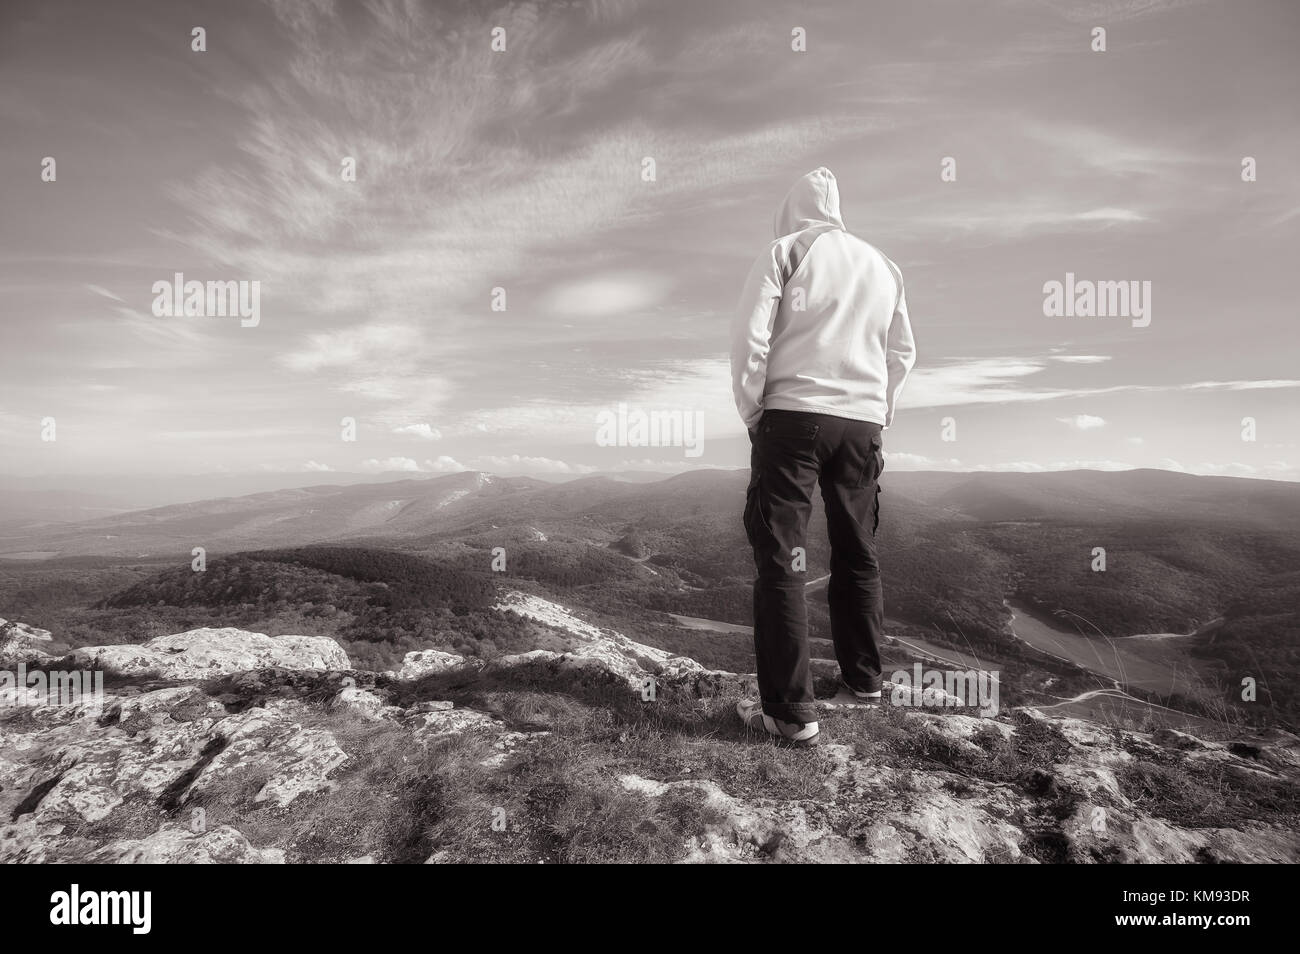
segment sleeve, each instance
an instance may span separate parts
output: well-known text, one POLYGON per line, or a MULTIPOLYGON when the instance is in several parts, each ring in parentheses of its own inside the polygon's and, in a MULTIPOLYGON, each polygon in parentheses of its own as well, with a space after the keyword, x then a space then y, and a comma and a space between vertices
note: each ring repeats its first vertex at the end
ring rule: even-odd
POLYGON ((781 271, 778 258, 778 244, 774 242, 750 269, 731 328, 731 364, 733 392, 737 408, 747 430, 755 427, 762 413, 762 402, 766 380, 767 361, 773 325, 782 294, 781 271))
POLYGON ((895 273, 899 283, 899 295, 888 333, 886 361, 888 378, 887 385, 887 411, 885 428, 892 424, 898 398, 907 377, 915 362, 916 352, 901 275, 895 268, 895 273))

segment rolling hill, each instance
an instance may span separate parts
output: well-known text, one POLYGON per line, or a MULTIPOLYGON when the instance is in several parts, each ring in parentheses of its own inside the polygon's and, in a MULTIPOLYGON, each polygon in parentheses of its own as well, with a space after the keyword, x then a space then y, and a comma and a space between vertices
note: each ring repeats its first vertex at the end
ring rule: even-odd
MULTIPOLYGON (((1223 624, 1161 650, 1165 657, 1212 683, 1220 701, 1262 721, 1296 718, 1300 589, 1300 485, 1149 471, 1076 473, 885 473, 880 538, 888 613, 898 632, 930 643, 1031 665, 1032 652, 1008 639, 1006 599, 1014 598, 1044 619, 1073 626, 1090 638, 1119 638, 1148 633, 1187 633, 1220 616, 1223 624), (1260 681, 1262 707, 1242 707, 1235 691, 1244 677, 1260 681), (1096 549, 1106 551, 1105 572, 1093 570, 1096 549)), ((521 582, 602 615, 647 642, 693 653, 719 666, 737 665, 749 639, 726 630, 749 625, 752 567, 740 522, 747 474, 739 470, 702 470, 636 484, 599 475, 559 483, 470 472, 433 478, 286 489, 0 533, 0 611, 55 630, 61 621, 77 632, 111 624, 102 614, 98 622, 66 616, 160 573, 185 577, 192 547, 203 546, 211 562, 320 545, 404 552, 453 572, 521 582), (684 629, 666 614, 715 621, 714 630, 684 629), (505 573, 491 573, 497 547, 507 554, 505 573), (6 560, 3 556, 34 552, 46 560, 6 560)), ((809 537, 809 580, 827 573, 825 521, 815 510, 809 537)), ((424 627, 403 620, 378 627, 408 648, 424 627)), ((824 642, 829 630, 820 594, 809 601, 812 636, 824 642)))

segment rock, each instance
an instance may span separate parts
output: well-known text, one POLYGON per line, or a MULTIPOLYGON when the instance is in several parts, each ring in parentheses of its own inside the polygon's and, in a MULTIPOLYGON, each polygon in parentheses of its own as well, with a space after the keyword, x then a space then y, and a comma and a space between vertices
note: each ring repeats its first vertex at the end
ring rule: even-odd
POLYGON ((381 719, 390 712, 400 712, 396 707, 388 706, 382 698, 373 691, 356 687, 345 687, 336 694, 329 703, 329 710, 334 711, 350 711, 364 718, 371 719, 381 719))
POLYGON ((11 823, 0 827, 0 863, 44 864, 56 860, 56 855, 61 851, 65 826, 57 823, 40 823, 30 815, 23 815, 11 823))
POLYGON ((145 643, 82 648, 73 651, 70 657, 82 666, 126 674, 148 674, 171 679, 204 679, 242 671, 275 668, 302 670, 351 670, 350 661, 340 646, 329 638, 289 635, 276 637, 225 627, 221 628, 201 628, 178 634, 158 637, 145 643))
POLYGON ((951 707, 966 707, 966 700, 959 698, 936 686, 919 687, 900 683, 887 683, 882 686, 882 699, 887 695, 889 704, 927 709, 939 709, 951 707))
POLYGON ((454 703, 450 701, 438 700, 429 700, 417 703, 408 710, 411 713, 422 713, 449 710, 455 708, 454 703))
POLYGON ((305 728, 298 720, 310 714, 308 709, 297 700, 278 700, 262 708, 251 709, 220 724, 228 744, 197 777, 194 785, 199 791, 221 778, 251 768, 265 770, 269 776, 253 798, 283 809, 302 795, 334 790, 328 776, 348 759, 330 732, 317 728, 305 728))
MULTIPOLYGON (((1300 841, 1294 832, 1273 825, 1253 824, 1240 828, 1183 829, 1169 820, 1147 816, 1125 796, 1115 771, 1135 758, 1125 748, 1155 743, 1150 735, 1097 730, 1081 720, 1050 720, 1068 722, 1061 734, 1074 742, 1066 761, 1039 770, 1048 786, 1037 794, 1013 785, 957 775, 942 768, 907 770, 865 764, 849 745, 828 743, 816 751, 835 766, 823 784, 831 800, 798 797, 785 800, 736 796, 712 780, 660 782, 632 775, 619 777, 625 788, 655 799, 675 789, 695 790, 721 818, 700 837, 685 845, 685 861, 782 861, 941 862, 946 863, 1035 862, 1043 838, 1057 846, 1060 861, 1104 861, 1128 863, 1293 863, 1300 859, 1300 841), (826 822, 827 812, 870 803, 870 823, 851 844, 826 822), (1074 808, 1065 820, 1056 824, 1051 813, 1062 800, 1074 808)), ((1016 727, 987 719, 919 712, 909 714, 956 743, 976 748, 968 739, 991 726, 1005 739, 1014 739, 1016 727)), ((1200 746, 1212 751, 1219 743, 1200 742, 1200 746)))
POLYGON ((52 658, 44 651, 53 638, 49 631, 37 628, 21 622, 6 620, 0 617, 0 658, 25 659, 29 661, 43 661, 52 658))
POLYGON ((168 826, 143 839, 111 842, 91 855, 89 861, 101 863, 136 864, 281 864, 285 862, 284 852, 277 849, 255 849, 244 835, 232 827, 222 826, 200 834, 175 826, 168 826))
POLYGON ((253 800, 284 808, 300 796, 332 788, 328 776, 348 758, 327 730, 302 725, 311 712, 300 700, 278 700, 234 714, 193 686, 168 688, 118 700, 101 718, 89 717, 47 729, 38 735, 0 733, 0 812, 10 814, 24 808, 15 821, 29 818, 38 824, 104 820, 133 795, 175 808, 235 775, 251 776, 261 782, 253 800))
MULTIPOLYGON (((1186 827, 1160 814, 1179 802, 1134 793, 1132 769, 1139 766, 1179 767, 1265 794, 1293 785, 1300 765, 1300 738, 1276 729, 1220 742, 1170 730, 1142 734, 1028 708, 986 719, 943 705, 943 696, 908 695, 917 706, 827 709, 822 746, 804 753, 747 751, 764 743, 738 729, 717 732, 718 698, 740 696, 753 677, 715 671, 582 620, 555 602, 514 592, 500 606, 548 625, 536 648, 479 667, 436 648, 409 653, 396 673, 353 671, 338 644, 320 637, 271 637, 235 629, 195 630, 133 646, 80 649, 74 659, 152 678, 111 682, 103 705, 0 707, 0 863, 272 863, 305 860, 369 863, 391 860, 387 839, 447 809, 486 813, 485 793, 519 794, 520 831, 547 823, 546 807, 564 798, 568 775, 555 775, 555 758, 589 758, 623 766, 649 733, 681 732, 679 720, 636 722, 637 706, 622 706, 611 724, 608 697, 640 690, 650 676, 699 728, 688 741, 700 754, 663 769, 668 779, 624 772, 616 782, 649 810, 630 822, 629 837, 667 837, 662 810, 694 821, 676 856, 688 861, 865 862, 1296 862, 1300 841, 1286 809, 1262 808, 1257 821, 1216 822, 1223 827, 1186 827), (763 785, 716 768, 749 755, 782 762, 763 785), (592 672, 594 679, 568 680, 548 699, 546 681, 523 677, 522 668, 592 672), (420 676, 464 668, 451 699, 420 699, 439 684, 420 676), (468 753, 486 777, 461 786, 456 775, 468 753), (549 735, 547 725, 556 725, 556 751, 527 752, 549 735), (871 728, 880 719, 881 741, 851 736, 871 728), (699 815, 681 814, 683 799, 699 801, 699 815), (197 833, 186 827, 200 816, 215 827, 197 833), (255 846, 230 821, 254 835, 255 846)), ((464 861, 464 844, 431 843, 431 863, 464 861)), ((532 849, 500 839, 485 851, 532 849)))
POLYGON ((402 666, 397 670, 386 673, 394 678, 404 680, 412 680, 458 667, 465 663, 465 658, 459 655, 438 650, 430 649, 410 652, 404 656, 402 666))
POLYGON ((477 710, 455 707, 449 702, 424 702, 398 717, 413 731, 413 740, 421 745, 469 732, 476 732, 491 740, 495 753, 479 763, 490 768, 503 765, 515 750, 550 733, 543 731, 520 732, 509 730, 501 720, 477 710))
POLYGON ((594 626, 578 618, 558 604, 530 594, 510 592, 496 607, 566 631, 574 645, 562 652, 544 649, 504 657, 496 661, 501 665, 547 663, 559 668, 576 668, 593 667, 605 670, 623 678, 632 690, 640 692, 648 675, 667 681, 676 681, 710 673, 694 660, 636 642, 612 630, 594 626))

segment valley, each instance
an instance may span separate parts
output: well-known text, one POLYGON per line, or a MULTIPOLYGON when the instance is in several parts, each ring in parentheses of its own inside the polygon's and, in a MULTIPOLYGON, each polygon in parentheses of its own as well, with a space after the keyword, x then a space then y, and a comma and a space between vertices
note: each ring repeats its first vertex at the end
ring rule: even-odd
MULTIPOLYGON (((330 636, 364 665, 387 668, 409 651, 433 647, 489 655, 523 646, 532 636, 488 609, 488 594, 509 585, 552 598, 642 641, 732 672, 752 671, 750 561, 739 517, 747 475, 743 471, 701 470, 653 481, 592 477, 557 483, 468 472, 433 478, 294 488, 22 528, 0 527, 0 614, 51 630, 66 648, 106 642, 134 642, 197 625, 241 625, 263 632, 330 636), (193 546, 207 549, 210 569, 199 579, 188 568, 193 546), (496 550, 504 551, 506 573, 491 572, 496 550)), ((886 473, 880 539, 891 643, 886 649, 888 666, 928 658, 954 667, 1000 669, 1009 699, 1167 724, 1179 717, 1294 726, 1297 709, 1294 650, 1300 601, 1300 489, 1293 485, 1149 472, 1020 474, 886 473), (1109 552, 1107 572, 1089 572, 1089 553, 1101 541, 1109 552), (1251 705, 1236 697, 1244 675, 1259 681, 1259 700, 1251 705)), ((815 514, 808 533, 809 614, 813 656, 833 660, 824 597, 828 554, 824 518, 815 514)))

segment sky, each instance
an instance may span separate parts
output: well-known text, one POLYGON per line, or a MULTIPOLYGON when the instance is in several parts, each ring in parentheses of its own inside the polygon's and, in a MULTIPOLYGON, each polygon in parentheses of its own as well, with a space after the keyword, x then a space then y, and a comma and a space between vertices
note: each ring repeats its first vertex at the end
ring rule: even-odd
POLYGON ((773 211, 795 177, 824 164, 839 178, 846 227, 886 252, 904 274, 919 357, 885 441, 889 469, 1006 470, 1154 467, 1199 473, 1300 480, 1300 343, 1295 282, 1300 218, 1300 5, 1285 1, 1110 0, 795 4, 750 0, 575 0, 551 3, 281 2, 4 2, 0 20, 0 473, 11 475, 496 471, 545 475, 744 466, 749 446, 729 391, 728 328, 748 268, 770 240, 773 211), (1045 284, 1067 278, 1149 286, 1149 319, 1046 316, 1045 284), (155 314, 157 281, 258 282, 257 324, 232 316, 155 314), (599 421, 624 405, 630 413, 689 414, 703 439, 694 449, 599 442, 599 421), (1243 181, 1243 158, 1254 159, 1255 181, 1243 181))

